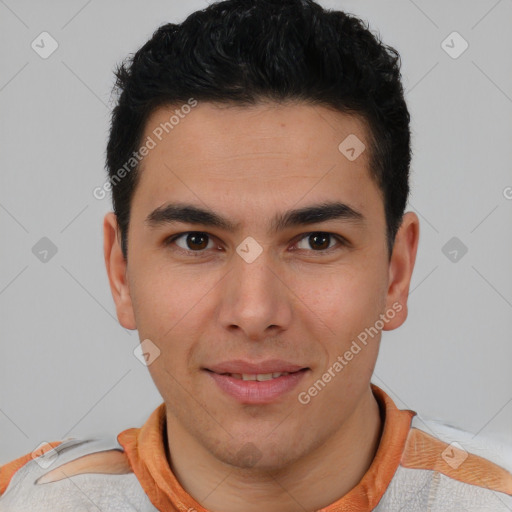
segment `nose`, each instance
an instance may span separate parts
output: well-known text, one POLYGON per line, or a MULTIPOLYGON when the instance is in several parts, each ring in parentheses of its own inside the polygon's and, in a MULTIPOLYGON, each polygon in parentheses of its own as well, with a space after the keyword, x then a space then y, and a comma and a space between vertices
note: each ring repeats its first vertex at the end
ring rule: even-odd
POLYGON ((249 263, 236 253, 229 274, 223 279, 219 317, 223 328, 230 330, 240 330, 243 334, 243 338, 255 341, 262 340, 268 337, 288 328, 292 318, 292 301, 293 293, 287 285, 284 273, 277 268, 278 264, 269 257, 268 250, 264 250, 255 260, 249 263))

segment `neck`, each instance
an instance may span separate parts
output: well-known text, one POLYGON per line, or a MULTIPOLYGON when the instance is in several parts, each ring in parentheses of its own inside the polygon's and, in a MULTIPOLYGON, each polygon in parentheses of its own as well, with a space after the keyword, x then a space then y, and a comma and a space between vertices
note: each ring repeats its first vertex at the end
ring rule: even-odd
POLYGON ((263 510, 270 512, 301 512, 321 509, 338 500, 358 484, 372 463, 378 447, 383 427, 378 404, 369 388, 355 411, 329 440, 291 465, 274 471, 238 469, 225 464, 211 455, 167 414, 167 433, 172 459, 167 455, 172 471, 184 489, 207 509, 228 512, 259 512, 263 510))

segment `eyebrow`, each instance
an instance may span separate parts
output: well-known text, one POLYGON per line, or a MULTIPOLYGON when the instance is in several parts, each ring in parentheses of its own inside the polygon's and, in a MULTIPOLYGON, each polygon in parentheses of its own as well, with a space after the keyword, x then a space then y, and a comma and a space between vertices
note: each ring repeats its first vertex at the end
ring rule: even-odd
MULTIPOLYGON (((366 219, 362 213, 341 202, 325 202, 320 204, 300 208, 277 214, 270 223, 270 232, 275 233, 293 227, 312 224, 334 220, 340 220, 364 225, 366 219)), ((153 228, 176 222, 214 227, 235 233, 240 227, 240 223, 234 223, 211 210, 200 208, 191 204, 175 203, 168 203, 157 208, 148 215, 145 222, 153 228)))

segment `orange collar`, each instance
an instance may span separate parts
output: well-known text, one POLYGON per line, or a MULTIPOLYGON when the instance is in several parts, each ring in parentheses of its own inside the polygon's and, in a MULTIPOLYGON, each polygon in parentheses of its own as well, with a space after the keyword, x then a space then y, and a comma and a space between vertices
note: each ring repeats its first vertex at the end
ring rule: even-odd
MULTIPOLYGON (((162 403, 151 415, 141 428, 130 428, 118 434, 117 439, 124 449, 134 472, 153 505, 163 512, 178 512, 194 508, 198 512, 209 512, 185 491, 172 472, 167 461, 164 438, 166 431, 165 403, 162 403)), ((384 423, 381 440, 373 462, 357 486, 341 498, 318 512, 341 512, 347 510, 371 511, 376 507, 390 483, 399 465, 404 450, 412 419, 416 413, 409 410, 399 410, 388 395, 378 387, 372 384, 372 391, 383 413, 384 423)))

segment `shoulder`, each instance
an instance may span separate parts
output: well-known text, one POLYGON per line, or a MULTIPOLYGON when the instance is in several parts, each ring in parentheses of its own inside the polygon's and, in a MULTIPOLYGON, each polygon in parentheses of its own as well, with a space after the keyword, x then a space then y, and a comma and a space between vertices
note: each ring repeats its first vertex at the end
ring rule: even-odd
POLYGON ((118 442, 116 437, 89 439, 69 439, 44 445, 38 449, 36 453, 27 454, 0 467, 0 510, 7 512, 17 510, 30 510, 34 512, 55 510, 55 505, 59 503, 59 510, 65 511, 94 509, 107 510, 118 508, 148 512, 156 511, 141 486, 133 472, 123 448, 118 442))
POLYGON ((415 416, 412 421, 400 464, 381 505, 384 511, 398 499, 403 504, 404 498, 411 510, 452 511, 458 510, 473 511, 490 511, 499 512, 512 510, 512 446, 488 438, 483 435, 476 435, 431 419, 415 416))
POLYGON ((482 433, 474 434, 437 420, 428 419, 420 416, 415 416, 412 422, 402 462, 407 465, 416 466, 420 465, 433 466, 438 470, 448 473, 454 478, 469 479, 470 475, 474 475, 474 484, 479 485, 477 479, 483 474, 492 475, 495 480, 499 477, 506 490, 512 491, 512 445, 491 438, 482 433))

